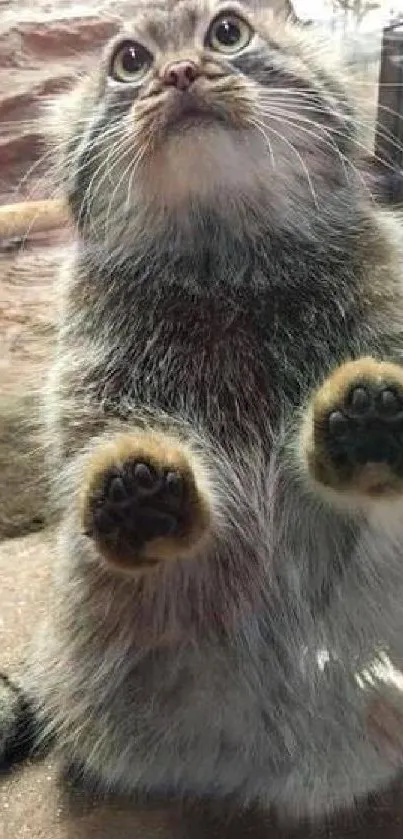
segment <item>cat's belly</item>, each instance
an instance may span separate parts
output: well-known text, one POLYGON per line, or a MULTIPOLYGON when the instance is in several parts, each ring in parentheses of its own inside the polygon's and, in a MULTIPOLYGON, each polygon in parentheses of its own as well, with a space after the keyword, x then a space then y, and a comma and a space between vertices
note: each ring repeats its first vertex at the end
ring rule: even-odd
POLYGON ((393 776, 394 768, 381 758, 366 734, 366 699, 352 673, 330 668, 321 669, 312 658, 307 668, 296 667, 288 680, 252 651, 248 657, 234 647, 231 655, 221 653, 219 649, 197 649, 190 647, 158 656, 121 677, 118 672, 107 674, 102 660, 86 670, 84 660, 64 663, 74 675, 74 697, 60 693, 57 701, 64 716, 61 744, 69 759, 82 763, 109 788, 125 792, 145 791, 153 793, 235 796, 244 804, 258 800, 267 805, 276 803, 294 813, 320 813, 338 806, 348 806, 354 799, 386 783, 393 776), (72 720, 66 720, 67 708, 73 708, 72 720))

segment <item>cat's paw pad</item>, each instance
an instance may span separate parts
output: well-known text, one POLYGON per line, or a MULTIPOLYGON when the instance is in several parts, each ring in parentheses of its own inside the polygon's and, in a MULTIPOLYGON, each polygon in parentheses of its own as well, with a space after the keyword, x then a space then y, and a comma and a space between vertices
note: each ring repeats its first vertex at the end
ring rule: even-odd
POLYGON ((177 534, 183 526, 186 515, 185 482, 180 472, 157 469, 149 462, 131 459, 125 461, 121 468, 113 465, 105 474, 101 485, 92 497, 92 535, 101 538, 106 538, 118 529, 125 528, 133 543, 140 547, 148 540, 177 534))
POLYGON ((198 485, 194 465, 179 444, 175 445, 162 435, 123 435, 93 454, 85 495, 83 520, 85 533, 95 540, 102 554, 114 564, 139 568, 153 566, 162 560, 190 554, 208 528, 209 512, 206 498, 198 485))
POLYGON ((374 498, 382 496, 403 493, 403 367, 370 359, 364 359, 344 364, 326 380, 313 399, 304 436, 305 456, 312 477, 324 486, 337 490, 348 491, 374 498))

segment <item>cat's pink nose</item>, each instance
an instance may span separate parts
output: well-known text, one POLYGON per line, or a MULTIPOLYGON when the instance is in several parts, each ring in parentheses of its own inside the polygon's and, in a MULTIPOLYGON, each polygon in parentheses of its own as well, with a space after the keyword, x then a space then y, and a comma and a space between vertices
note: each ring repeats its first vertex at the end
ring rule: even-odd
POLYGON ((162 79, 165 85, 175 87, 182 91, 187 90, 200 75, 200 71, 196 63, 190 60, 183 60, 168 64, 162 71, 162 79))

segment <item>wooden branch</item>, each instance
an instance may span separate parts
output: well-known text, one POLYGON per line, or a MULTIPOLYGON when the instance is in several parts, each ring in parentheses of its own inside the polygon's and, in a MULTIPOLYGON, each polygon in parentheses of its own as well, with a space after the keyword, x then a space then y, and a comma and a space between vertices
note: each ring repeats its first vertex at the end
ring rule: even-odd
POLYGON ((0 206, 0 239, 8 239, 16 237, 28 237, 35 233, 60 229, 70 224, 69 214, 65 203, 61 200, 40 200, 42 201, 26 202, 0 206))

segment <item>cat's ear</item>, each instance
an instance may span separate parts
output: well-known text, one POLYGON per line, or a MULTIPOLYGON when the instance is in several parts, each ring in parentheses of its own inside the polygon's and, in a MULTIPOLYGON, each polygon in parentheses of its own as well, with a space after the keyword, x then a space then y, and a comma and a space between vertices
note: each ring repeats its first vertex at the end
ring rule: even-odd
POLYGON ((281 0, 282 4, 284 7, 284 12, 287 19, 293 22, 297 23, 301 22, 296 13, 293 5, 291 0, 281 0))
POLYGON ((290 0, 248 0, 248 5, 254 6, 255 5, 262 9, 264 6, 285 18, 294 22, 299 22, 299 19, 296 14, 293 4, 290 0))
POLYGON ((312 25, 312 21, 308 19, 304 19, 299 17, 291 0, 280 0, 280 2, 283 7, 285 16, 287 21, 298 25, 302 27, 308 26, 312 25))

